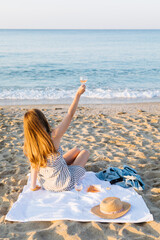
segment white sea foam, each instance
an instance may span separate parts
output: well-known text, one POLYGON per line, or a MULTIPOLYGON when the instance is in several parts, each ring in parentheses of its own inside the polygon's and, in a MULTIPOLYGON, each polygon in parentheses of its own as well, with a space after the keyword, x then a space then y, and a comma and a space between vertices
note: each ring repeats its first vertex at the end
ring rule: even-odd
MULTIPOLYGON (((6 89, 0 90, 0 99, 3 100, 55 100, 61 100, 71 98, 75 95, 76 89, 68 90, 58 90, 54 88, 38 89, 26 89, 28 88, 22 89, 17 89, 9 88, 11 89, 6 89)), ((160 98, 160 89, 144 90, 121 89, 118 90, 108 89, 105 90, 100 88, 96 88, 98 89, 87 90, 83 96, 87 99, 91 100, 100 99, 100 100, 107 99, 126 99, 147 99, 160 98)))
POLYGON ((149 98, 155 98, 160 97, 160 90, 155 90, 157 89, 151 90, 133 90, 129 89, 117 90, 106 89, 108 90, 99 89, 95 89, 95 91, 88 91, 88 93, 87 97, 91 98, 106 99, 125 98, 123 99, 129 98, 133 99, 142 98, 142 99, 149 98))

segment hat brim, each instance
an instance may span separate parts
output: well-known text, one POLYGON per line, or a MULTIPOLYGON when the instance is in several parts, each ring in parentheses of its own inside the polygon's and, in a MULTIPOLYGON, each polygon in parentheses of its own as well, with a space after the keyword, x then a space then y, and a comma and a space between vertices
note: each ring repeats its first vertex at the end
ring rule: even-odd
POLYGON ((123 206, 123 210, 121 212, 112 214, 105 214, 100 211, 100 205, 94 206, 91 210, 92 213, 100 217, 100 218, 111 219, 115 219, 120 217, 124 215, 129 211, 131 207, 130 203, 124 202, 122 201, 123 206))

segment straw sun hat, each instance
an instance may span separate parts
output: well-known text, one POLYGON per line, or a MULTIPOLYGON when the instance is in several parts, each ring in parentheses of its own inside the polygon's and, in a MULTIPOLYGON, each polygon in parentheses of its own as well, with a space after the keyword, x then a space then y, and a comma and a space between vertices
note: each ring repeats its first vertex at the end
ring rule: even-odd
POLYGON ((119 198, 113 197, 106 197, 108 198, 103 199, 100 205, 94 206, 91 210, 92 213, 102 218, 109 219, 114 219, 118 218, 122 216, 128 212, 131 206, 129 203, 121 201, 119 198))

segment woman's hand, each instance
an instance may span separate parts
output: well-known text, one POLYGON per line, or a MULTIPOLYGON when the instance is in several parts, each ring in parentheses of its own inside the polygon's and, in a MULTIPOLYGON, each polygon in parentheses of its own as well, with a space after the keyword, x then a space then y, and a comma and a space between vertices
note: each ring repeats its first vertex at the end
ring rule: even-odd
POLYGON ((37 184, 35 188, 30 188, 31 191, 36 191, 42 188, 39 186, 37 184))
POLYGON ((80 95, 82 95, 85 91, 86 86, 85 85, 81 85, 78 89, 77 93, 80 95))

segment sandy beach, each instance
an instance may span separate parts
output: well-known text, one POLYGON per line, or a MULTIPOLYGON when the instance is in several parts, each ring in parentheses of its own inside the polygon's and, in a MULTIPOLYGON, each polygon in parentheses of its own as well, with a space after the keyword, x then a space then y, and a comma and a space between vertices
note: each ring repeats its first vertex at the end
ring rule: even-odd
POLYGON ((106 239, 110 240, 119 239, 139 239, 143 240, 160 239, 160 103, 138 103, 134 104, 87 105, 79 105, 78 109, 68 130, 62 140, 62 146, 64 153, 75 146, 82 148, 89 149, 90 153, 90 157, 85 170, 97 172, 110 166, 121 167, 126 164, 136 169, 145 184, 145 190, 138 192, 143 198, 154 217, 154 222, 133 224, 133 223, 120 224, 91 222, 85 223, 69 221, 35 222, 21 223, 5 221, 5 216, 14 203, 17 199, 27 181, 27 175, 30 170, 29 162, 25 157, 23 153, 23 116, 26 111, 31 108, 38 108, 42 110, 48 119, 50 124, 53 128, 60 122, 67 111, 69 105, 42 105, 36 106, 32 105, 16 106, 2 106, 0 109, 0 208, 0 239, 35 239, 78 240, 88 240, 92 239, 101 240, 106 239))

